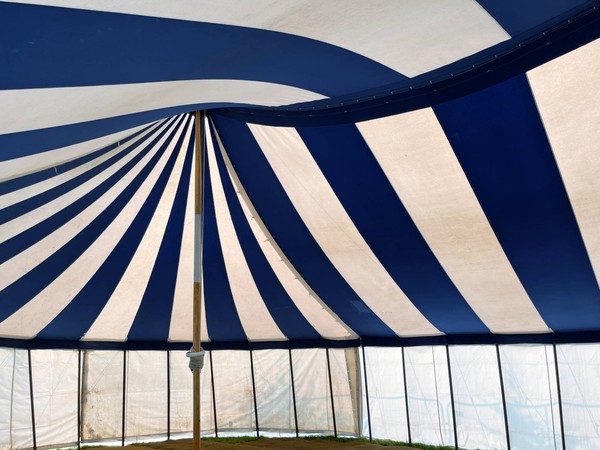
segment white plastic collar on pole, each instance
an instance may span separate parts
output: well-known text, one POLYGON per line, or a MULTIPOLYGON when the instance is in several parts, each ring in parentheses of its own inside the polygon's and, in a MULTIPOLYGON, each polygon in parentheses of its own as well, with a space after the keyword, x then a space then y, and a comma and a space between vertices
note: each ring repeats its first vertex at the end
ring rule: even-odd
POLYGON ((199 351, 195 351, 193 346, 190 351, 186 352, 186 355, 189 359, 189 367, 192 372, 196 369, 202 370, 204 364, 204 360, 205 352, 201 347, 199 351))

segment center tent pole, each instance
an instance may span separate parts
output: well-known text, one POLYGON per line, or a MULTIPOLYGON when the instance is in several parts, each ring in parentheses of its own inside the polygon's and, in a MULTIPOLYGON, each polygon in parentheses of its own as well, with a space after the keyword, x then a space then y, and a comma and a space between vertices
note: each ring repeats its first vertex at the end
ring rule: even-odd
POLYGON ((204 351, 201 346, 201 297, 202 289, 201 285, 202 279, 202 237, 203 199, 204 159, 204 111, 196 111, 195 116, 195 200, 194 267, 193 312, 193 347, 187 355, 190 359, 189 366, 193 373, 193 432, 194 450, 200 450, 201 446, 200 429, 200 374, 204 360, 204 351))

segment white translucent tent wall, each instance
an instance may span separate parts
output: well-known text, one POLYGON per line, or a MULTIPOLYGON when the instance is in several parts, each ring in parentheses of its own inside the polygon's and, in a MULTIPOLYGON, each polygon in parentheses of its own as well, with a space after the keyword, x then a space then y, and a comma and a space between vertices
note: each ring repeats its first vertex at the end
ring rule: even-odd
MULTIPOLYGON (((455 447, 455 435, 460 448, 567 449, 596 449, 600 444, 600 392, 597 381, 600 376, 600 344, 556 345, 533 345, 475 346, 368 347, 349 349, 331 349, 232 351, 212 351, 208 357, 202 381, 202 436, 257 435, 272 437, 323 434, 418 442, 455 447)), ((191 380, 183 351, 119 351, 27 350, 1 348, 0 353, 0 449, 23 449, 36 447, 74 446, 95 443, 116 444, 189 437, 192 425, 191 380)))

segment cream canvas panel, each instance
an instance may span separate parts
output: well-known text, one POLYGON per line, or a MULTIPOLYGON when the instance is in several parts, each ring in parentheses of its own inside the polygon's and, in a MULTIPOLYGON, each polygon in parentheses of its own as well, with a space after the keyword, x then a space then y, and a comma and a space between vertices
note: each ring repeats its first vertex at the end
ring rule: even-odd
POLYGON ((453 346, 449 348, 457 426, 457 429, 469 429, 469 433, 458 433, 458 448, 487 448, 504 449, 508 447, 504 427, 498 425, 503 423, 503 406, 500 379, 495 346, 489 345, 483 346, 453 346))
POLYGON ((126 422, 125 435, 131 437, 166 433, 168 428, 167 417, 167 353, 163 351, 127 351, 126 407, 125 416, 126 422), (144 414, 139 413, 144 410, 144 414))
POLYGON ((258 419, 260 430, 271 431, 290 431, 295 429, 294 409, 289 358, 289 350, 261 350, 252 352, 255 382, 258 419))
POLYGON ((250 356, 248 351, 213 351, 211 354, 213 358, 215 401, 217 412, 217 426, 219 431, 236 430, 240 432, 246 431, 255 432, 256 424, 255 420, 250 362, 250 356))
POLYGON ((298 422, 299 432, 324 432, 333 431, 333 415, 331 405, 325 349, 293 349, 292 355, 298 422))
POLYGON ((176 143, 184 132, 181 148, 173 148, 168 150, 167 155, 174 151, 179 153, 169 179, 152 218, 132 258, 112 295, 86 334, 85 340, 126 340, 130 329, 138 311, 151 275, 163 238, 174 202, 175 196, 182 174, 183 166, 189 141, 192 133, 192 127, 183 128, 190 123, 190 119, 182 123, 171 142, 176 143))
POLYGON ((507 415, 511 444, 511 448, 553 448, 560 446, 561 437, 560 432, 561 428, 553 350, 551 345, 505 345, 499 347, 506 399, 507 415))
POLYGON ((266 340, 283 340, 287 339, 278 327, 265 304, 257 287, 240 244, 231 216, 221 180, 222 175, 227 177, 227 173, 221 175, 217 166, 215 152, 209 130, 207 128, 207 156, 218 232, 230 289, 241 324, 249 341, 266 340))
POLYGON ((111 438, 120 438, 122 433, 123 395, 123 351, 84 351, 82 355, 82 389, 81 400, 82 440, 91 440, 111 438))
MULTIPOLYGON (((55 167, 94 152, 112 144, 117 143, 141 130, 148 125, 140 126, 68 146, 50 150, 41 153, 8 160, 0 162, 0 182, 23 176, 49 168, 55 167)), ((59 176, 10 193, 0 197, 0 207, 20 201, 20 199, 32 196, 32 190, 39 192, 39 186, 49 189, 48 185, 56 182, 55 178, 62 180, 63 176, 59 176)), ((95 160, 81 166, 82 170, 99 162, 100 158, 96 158, 95 160)), ((69 174, 75 174, 77 169, 73 169, 69 174)), ((140 136, 133 139, 138 140, 140 136)), ((147 134, 147 131, 142 134, 147 134)))
MULTIPOLYGON (((0 265, 0 289, 4 289, 44 261, 72 239, 102 213, 143 169, 158 150, 159 145, 152 149, 126 174, 112 186, 101 196, 76 216, 63 225, 34 244, 0 265)), ((49 217, 57 212, 53 207, 57 207, 57 202, 49 202, 23 216, 19 217, 0 226, 3 235, 9 236, 15 235, 36 224, 39 218, 49 217), (30 218, 31 213, 36 217, 30 218)), ((57 201, 67 196, 68 202, 62 206, 67 206, 73 199, 70 192, 57 199, 57 201)), ((76 189, 73 193, 78 196, 76 189)))
MULTIPOLYGON (((412 441, 435 445, 454 446, 454 435, 450 389, 446 352, 446 348, 441 346, 405 347, 405 360, 407 387, 407 394, 409 398, 409 410, 411 430, 412 441)), ((471 430, 465 426, 462 430, 471 430)))
POLYGON ((493 333, 538 333, 550 331, 537 311, 519 280, 498 241, 443 131, 432 110, 428 108, 412 112, 357 124, 358 128, 426 242, 454 284, 477 315, 493 333))
POLYGON ((394 281, 374 254, 349 217, 295 129, 291 128, 279 128, 249 125, 250 129, 298 213, 325 254, 343 277, 370 309, 396 333, 401 336, 415 336, 441 334, 418 310, 394 281))
POLYGON ((60 444, 76 444, 78 439, 77 431, 78 371, 78 352, 74 350, 32 350, 31 354, 36 437, 36 446, 48 446, 60 444))
POLYGON ((432 70, 478 52, 510 38, 507 32, 475 0, 405 0, 400 2, 377 0, 366 2, 358 0, 297 0, 293 2, 284 2, 276 0, 257 0, 250 2, 236 0, 214 1, 180 0, 176 2, 166 2, 159 0, 147 0, 134 2, 75 0, 25 0, 26 3, 41 4, 206 22, 264 29, 297 35, 331 44, 354 52, 376 61, 410 77, 432 70))
POLYGON ((324 303, 298 272, 277 244, 260 218, 236 173, 218 135, 217 140, 231 180, 237 191, 237 195, 245 217, 265 257, 279 281, 298 309, 315 330, 323 337, 329 339, 354 339, 358 336, 324 303))
MULTIPOLYGON (((406 394, 404 390, 404 378, 402 356, 402 349, 397 347, 365 347, 365 355, 366 375, 369 385, 369 412, 371 420, 372 434, 381 438, 404 442, 408 442, 408 426, 406 406, 406 394)), ((365 410, 363 414, 367 415, 366 402, 362 405, 365 410)), ((415 419, 411 417, 411 421, 415 419)))
MULTIPOLYGON (((28 212, 0 225, 0 242, 4 242, 36 225, 72 204, 97 187, 142 152, 147 144, 158 135, 162 128, 149 135, 145 135, 141 145, 107 168, 78 186, 28 212)), ((44 192, 66 182, 75 177, 91 169, 96 165, 103 162, 109 158, 99 157, 98 161, 94 160, 92 164, 66 172, 33 185, 5 195, 0 198, 0 207, 4 208, 44 192)), ((130 142, 110 152, 109 157, 114 156, 118 153, 126 151, 134 142, 130 142)), ((143 166, 140 161, 136 166, 139 170, 143 166)), ((149 161, 148 156, 142 161, 149 161)), ((126 183, 120 182, 121 187, 126 183)), ((133 170, 129 173, 137 173, 133 170)), ((132 179, 131 176, 125 179, 132 179)))
POLYGON ((122 230, 127 229, 138 213, 165 166, 169 157, 173 151, 176 143, 172 141, 160 159, 134 195, 105 230, 69 267, 25 305, 14 313, 0 324, 0 335, 25 338, 35 336, 63 310, 85 285, 106 259, 122 237, 122 230))
POLYGON ((14 133, 91 121, 148 111, 185 105, 220 103, 236 103, 266 106, 278 106, 323 99, 322 95, 294 87, 264 82, 240 80, 185 80, 129 84, 31 89, 0 90, 0 104, 4 105, 0 112, 0 134, 14 133))
POLYGON ((567 192, 597 280, 600 280, 600 189, 600 90, 598 86, 600 82, 600 40, 596 40, 580 48, 528 72, 527 76, 567 192))

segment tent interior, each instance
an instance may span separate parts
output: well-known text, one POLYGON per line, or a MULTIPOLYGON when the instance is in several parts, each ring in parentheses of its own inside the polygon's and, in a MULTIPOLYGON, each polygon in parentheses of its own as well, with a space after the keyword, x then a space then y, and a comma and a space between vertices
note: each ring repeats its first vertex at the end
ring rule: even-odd
POLYGON ((599 0, 293 0, 192 0, 164 1, 23 0, 0 2, 0 449, 75 447, 97 443, 120 444, 189 436, 192 429, 192 379, 185 354, 197 332, 207 356, 200 376, 202 436, 350 436, 473 449, 596 449, 600 447, 600 6, 599 0))

